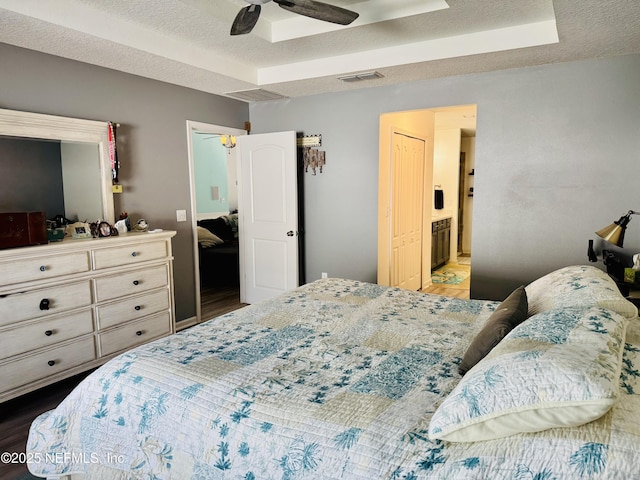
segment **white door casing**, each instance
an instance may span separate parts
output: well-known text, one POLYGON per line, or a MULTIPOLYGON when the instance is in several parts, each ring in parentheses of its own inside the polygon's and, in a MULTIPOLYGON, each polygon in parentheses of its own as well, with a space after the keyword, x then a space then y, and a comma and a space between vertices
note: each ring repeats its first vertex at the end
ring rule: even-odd
POLYGON ((243 233, 240 239, 240 262, 241 302, 250 304, 270 298, 299 286, 297 166, 296 133, 291 131, 237 137, 238 173, 239 228, 243 233))
MULTIPOLYGON (((176 328, 182 329, 189 327, 196 323, 208 320, 210 318, 202 318, 201 303, 200 280, 200 269, 197 228, 197 212, 194 151, 192 137, 196 132, 214 135, 226 135, 241 136, 246 135, 246 131, 241 129, 187 120, 186 124, 188 152, 190 191, 190 206, 193 237, 195 288, 195 294, 196 314, 195 318, 188 319, 180 321, 176 328)), ((234 149, 232 149, 229 155, 235 155, 234 149)))

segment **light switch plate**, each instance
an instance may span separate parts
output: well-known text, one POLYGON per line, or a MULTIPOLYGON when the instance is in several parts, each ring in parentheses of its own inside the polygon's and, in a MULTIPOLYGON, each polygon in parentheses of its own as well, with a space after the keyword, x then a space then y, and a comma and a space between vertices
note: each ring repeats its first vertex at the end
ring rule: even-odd
POLYGON ((186 210, 176 210, 176 218, 177 222, 185 222, 187 221, 186 210))

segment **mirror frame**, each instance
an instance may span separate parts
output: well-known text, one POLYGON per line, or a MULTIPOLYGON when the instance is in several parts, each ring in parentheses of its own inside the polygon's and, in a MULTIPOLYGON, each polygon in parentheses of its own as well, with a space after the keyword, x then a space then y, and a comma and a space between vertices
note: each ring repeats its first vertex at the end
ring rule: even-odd
POLYGON ((42 114, 28 112, 0 109, 0 135, 8 136, 89 143, 98 145, 101 180, 101 191, 102 213, 103 219, 113 225, 115 220, 111 170, 109 158, 107 122, 96 121, 42 114))

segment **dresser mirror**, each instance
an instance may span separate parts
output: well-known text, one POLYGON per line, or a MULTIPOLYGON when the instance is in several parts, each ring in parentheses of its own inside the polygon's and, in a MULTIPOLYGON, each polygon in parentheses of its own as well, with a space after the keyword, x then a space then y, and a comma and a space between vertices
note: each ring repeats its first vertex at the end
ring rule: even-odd
POLYGON ((4 180, 0 194, 0 211, 44 211, 48 219, 61 215, 73 221, 95 221, 101 219, 113 224, 115 220, 109 152, 107 122, 103 122, 16 111, 0 109, 0 171, 4 180))

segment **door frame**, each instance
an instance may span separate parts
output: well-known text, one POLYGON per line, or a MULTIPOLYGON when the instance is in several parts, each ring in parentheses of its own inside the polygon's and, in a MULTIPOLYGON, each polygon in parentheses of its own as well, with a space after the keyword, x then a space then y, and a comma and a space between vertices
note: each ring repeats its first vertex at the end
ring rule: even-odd
MULTIPOLYGON (((393 111, 379 114, 379 133, 378 138, 379 148, 378 211, 378 271, 377 282, 382 285, 389 285, 389 260, 387 252, 389 248, 389 211, 387 198, 389 194, 389 175, 384 177, 384 172, 388 170, 391 152, 390 142, 391 133, 395 127, 422 131, 418 138, 426 137, 427 141, 425 172, 425 193, 423 205, 425 214, 423 233, 430 231, 431 215, 433 208, 433 194, 429 194, 433 188, 434 149, 436 144, 435 133, 437 128, 442 129, 446 123, 448 128, 471 129, 476 132, 478 104, 462 104, 414 110, 393 111), (447 116, 448 113, 457 113, 461 111, 465 114, 464 118, 454 115, 453 119, 447 116)), ((431 256, 431 236, 423 234, 423 272, 430 272, 430 261, 428 265, 424 260, 431 256)), ((431 274, 423 275, 423 290, 431 286, 431 274)), ((476 150, 474 145, 470 151, 472 151, 472 162, 468 167, 472 169, 476 161, 476 150)), ((466 224, 470 236, 472 236, 473 213, 466 224)), ((469 213, 474 210, 469 206, 469 213)))
MULTIPOLYGON (((194 270, 196 314, 195 319, 192 319, 180 322, 182 328, 186 328, 195 324, 202 322, 201 313, 200 269, 197 228, 197 217, 194 156, 192 138, 192 134, 197 131, 198 132, 221 135, 230 135, 239 136, 248 134, 246 130, 230 127, 187 120, 186 125, 188 152, 190 197, 192 243, 194 255, 194 270)), ((236 154, 233 150, 231 154, 236 154)))

